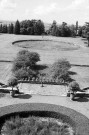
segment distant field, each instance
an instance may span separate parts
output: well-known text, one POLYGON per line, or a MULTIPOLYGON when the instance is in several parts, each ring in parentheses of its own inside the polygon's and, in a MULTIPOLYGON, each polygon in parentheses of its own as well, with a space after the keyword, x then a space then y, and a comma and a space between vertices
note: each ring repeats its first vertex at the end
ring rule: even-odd
MULTIPOLYGON (((41 64, 51 64, 56 60, 60 58, 65 58, 69 60, 71 64, 85 65, 89 65, 89 49, 85 46, 87 46, 87 40, 85 45, 84 41, 85 43, 85 40, 81 40, 81 38, 64 38, 60 37, 44 36, 31 36, 17 35, 3 34, 1 35, 0 36, 0 61, 13 61, 14 57, 15 58, 18 51, 23 49, 27 49, 30 51, 35 51, 39 53, 41 57, 40 65, 41 64), (17 41, 19 40, 30 40, 31 41, 21 42, 17 42, 16 44, 12 45, 12 42, 17 41), (35 40, 36 41, 32 41, 33 40, 35 40)), ((87 70, 85 67, 81 67, 81 70, 80 67, 72 67, 71 71, 76 72, 77 72, 77 74, 73 76, 75 80, 76 78, 84 87, 85 83, 88 87, 89 81, 88 82, 89 75, 89 69, 87 66, 87 70)), ((11 63, 4 62, 6 63, 1 62, 0 65, 0 80, 4 81, 8 80, 8 79, 11 74, 11 63)))

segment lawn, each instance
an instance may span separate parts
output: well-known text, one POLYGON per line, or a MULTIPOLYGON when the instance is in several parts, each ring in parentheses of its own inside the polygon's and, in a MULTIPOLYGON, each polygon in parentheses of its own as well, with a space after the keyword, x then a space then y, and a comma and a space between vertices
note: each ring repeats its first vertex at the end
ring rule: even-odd
POLYGON ((12 73, 11 72, 12 64, 8 62, 0 62, 0 82, 4 83, 5 84, 6 84, 12 73))
MULTIPOLYGON (((40 57, 41 59, 40 64, 52 64, 56 60, 61 58, 65 58, 69 60, 71 64, 85 65, 89 65, 89 50, 86 46, 88 45, 84 43, 86 41, 79 38, 65 38, 61 37, 43 36, 33 36, 15 35, 7 34, 3 34, 1 35, 0 36, 0 62, 0 80, 4 81, 6 82, 11 74, 11 66, 10 62, 8 63, 5 61, 14 61, 12 60, 15 58, 18 51, 23 49, 27 49, 31 51, 35 51, 39 53, 41 57, 40 57), (20 41, 18 40, 32 40, 30 41, 22 42, 18 42, 12 45, 12 42, 16 41, 20 41), (4 61, 6 62, 4 64, 2 61, 4 61)), ((83 87, 85 87, 85 83, 88 87, 89 73, 89 68, 81 67, 72 67, 71 70, 76 73, 76 74, 72 76, 75 80, 77 79, 82 86, 83 87)))

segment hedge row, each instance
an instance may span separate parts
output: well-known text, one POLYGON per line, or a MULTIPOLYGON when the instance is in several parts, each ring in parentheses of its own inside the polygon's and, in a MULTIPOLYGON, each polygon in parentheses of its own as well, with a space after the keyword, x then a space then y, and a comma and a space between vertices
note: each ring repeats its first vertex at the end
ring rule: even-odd
POLYGON ((73 130, 75 131, 75 135, 89 135, 89 119, 83 115, 71 109, 64 107, 56 105, 49 104, 37 103, 25 103, 25 104, 9 105, 11 106, 1 107, 0 110, 0 125, 2 120, 3 123, 5 119, 7 119, 12 116, 16 116, 19 115, 21 117, 28 117, 29 115, 32 116, 49 117, 58 119, 62 119, 62 121, 68 123, 71 127, 72 125, 73 130))
POLYGON ((51 41, 55 42, 52 40, 44 40, 36 39, 34 40, 30 39, 32 40, 20 40, 12 42, 12 46, 13 45, 17 43, 22 42, 35 41, 51 41))

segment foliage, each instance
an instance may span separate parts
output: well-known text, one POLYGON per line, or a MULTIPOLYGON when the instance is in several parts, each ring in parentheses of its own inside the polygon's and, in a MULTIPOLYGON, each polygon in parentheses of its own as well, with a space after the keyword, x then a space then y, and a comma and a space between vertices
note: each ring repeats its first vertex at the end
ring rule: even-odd
MULTIPOLYGON (((28 27, 32 27, 34 23, 33 24, 33 20, 29 21, 31 20, 24 20, 20 22, 20 27, 23 28, 27 29, 28 27)), ((34 20, 34 22, 35 22, 35 21, 34 20)))
POLYGON ((89 31, 89 22, 86 22, 84 26, 82 28, 82 36, 83 38, 87 38, 87 34, 89 31))
POLYGON ((11 24, 9 24, 8 28, 8 32, 9 34, 13 34, 14 32, 14 26, 11 22, 11 24))
POLYGON ((8 32, 7 25, 3 25, 2 28, 2 33, 7 33, 8 32))
POLYGON ((78 35, 81 36, 82 36, 82 27, 79 27, 78 35))
POLYGON ((42 21, 40 20, 39 20, 35 23, 34 28, 34 33, 35 35, 39 35, 43 34, 45 30, 44 29, 44 25, 42 21))
POLYGON ((52 78, 55 79, 59 79, 57 80, 63 79, 64 81, 68 81, 69 77, 69 75, 68 71, 71 67, 70 63, 65 59, 60 59, 62 60, 59 60, 52 65, 50 69, 50 72, 49 72, 52 78))
POLYGON ((79 84, 75 81, 72 81, 69 85, 69 90, 76 91, 80 90, 79 84))
POLYGON ((58 36, 67 37, 72 36, 74 31, 68 26, 67 27, 67 23, 63 22, 62 25, 58 26, 56 22, 57 21, 53 21, 53 22, 50 28, 49 27, 49 32, 48 33, 54 36, 58 36))
POLYGON ((17 55, 16 60, 15 58, 13 65, 13 69, 11 70, 15 71, 21 68, 28 68, 26 67, 32 68, 39 60, 40 62, 40 57, 38 53, 34 52, 30 52, 26 50, 24 50, 20 51, 17 55))
POLYGON ((20 68, 22 69, 18 69, 18 70, 14 72, 15 76, 17 79, 28 78, 28 72, 24 69, 20 68))
POLYGON ((23 28, 20 28, 20 34, 25 35, 27 35, 27 29, 23 28))
POLYGON ((2 33, 2 23, 0 26, 0 33, 2 33))
POLYGON ((14 30, 14 34, 20 34, 20 22, 17 20, 15 24, 14 30))
POLYGON ((15 75, 15 77, 19 79, 24 78, 33 77, 31 76, 36 76, 37 74, 37 72, 34 67, 35 67, 36 64, 39 60, 40 62, 40 57, 38 53, 34 52, 30 52, 27 50, 21 50, 23 51, 19 51, 16 58, 13 63, 13 67, 12 70, 15 75))
POLYGON ((30 76, 31 78, 36 76, 37 74, 37 72, 33 70, 29 69, 25 69, 21 68, 22 69, 18 69, 18 70, 14 72, 15 76, 19 81, 19 79, 23 79, 27 78, 27 80, 30 76))
POLYGON ((30 20, 24 20, 20 22, 18 20, 15 22, 15 26, 12 24, 13 23, 9 24, 9 26, 5 24, 3 26, 1 23, 0 28, 0 33, 18 34, 27 35, 43 35, 43 34, 56 36, 67 37, 74 37, 78 34, 80 36, 86 37, 87 32, 89 32, 89 24, 87 21, 86 24, 84 26, 80 27, 79 28, 77 23, 76 23, 77 25, 69 25, 71 26, 67 25, 67 23, 66 22, 62 22, 61 26, 60 24, 59 26, 55 20, 54 20, 50 28, 45 31, 45 27, 44 23, 40 20, 34 20, 36 19, 32 20, 34 19, 30 20))
POLYGON ((17 85, 18 83, 17 78, 13 77, 8 80, 8 85, 13 87, 17 85))
POLYGON ((16 117, 15 119, 13 118, 10 120, 6 121, 2 129, 2 134, 7 135, 29 135, 27 134, 34 135, 52 135, 57 134, 70 135, 71 133, 70 134, 71 129, 67 124, 60 122, 60 124, 58 124, 56 120, 51 118, 42 118, 36 117, 22 118, 16 117))

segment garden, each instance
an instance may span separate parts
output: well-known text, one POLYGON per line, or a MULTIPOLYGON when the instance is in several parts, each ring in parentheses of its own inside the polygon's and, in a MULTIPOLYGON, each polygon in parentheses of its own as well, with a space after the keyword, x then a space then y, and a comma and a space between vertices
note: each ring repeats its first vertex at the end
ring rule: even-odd
POLYGON ((0 111, 0 121, 2 121, 2 123, 0 127, 1 129, 1 134, 8 135, 20 135, 27 134, 25 135, 31 134, 31 135, 35 134, 42 135, 48 134, 52 135, 57 134, 62 135, 60 134, 67 135, 88 135, 89 131, 88 128, 89 124, 89 120, 83 115, 71 109, 69 109, 65 107, 55 105, 47 104, 42 104, 32 103, 30 104, 23 104, 13 105, 1 108, 0 111), (71 114, 73 115, 70 115, 71 114))

